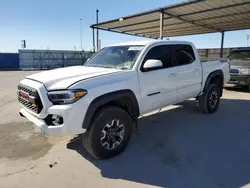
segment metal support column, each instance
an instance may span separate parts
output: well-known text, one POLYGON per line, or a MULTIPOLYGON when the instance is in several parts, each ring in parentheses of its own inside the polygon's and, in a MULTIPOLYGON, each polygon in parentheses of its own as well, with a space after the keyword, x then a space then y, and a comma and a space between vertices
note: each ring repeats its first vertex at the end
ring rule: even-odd
POLYGON ((95 54, 95 34, 94 27, 92 27, 93 41, 93 51, 95 54))
MULTIPOLYGON (((97 27, 96 32, 97 30, 96 43, 96 51, 100 50, 99 49, 99 43, 98 45, 99 41, 99 31, 97 27)), ((99 23, 98 18, 99 14, 98 16, 99 13, 99 11, 97 8, 96 10, 96 24, 98 24, 99 23)))
POLYGON ((223 55, 224 41, 224 31, 222 31, 221 34, 222 34, 221 43, 220 56, 222 59, 223 55))
POLYGON ((161 10, 160 15, 160 37, 161 41, 163 38, 163 34, 164 20, 164 10, 161 10))

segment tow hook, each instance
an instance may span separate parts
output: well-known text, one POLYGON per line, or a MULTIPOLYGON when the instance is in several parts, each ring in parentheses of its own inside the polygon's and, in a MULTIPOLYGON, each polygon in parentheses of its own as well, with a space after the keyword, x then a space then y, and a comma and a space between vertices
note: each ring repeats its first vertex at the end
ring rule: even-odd
POLYGON ((20 112, 19 111, 19 115, 22 117, 27 118, 20 112))

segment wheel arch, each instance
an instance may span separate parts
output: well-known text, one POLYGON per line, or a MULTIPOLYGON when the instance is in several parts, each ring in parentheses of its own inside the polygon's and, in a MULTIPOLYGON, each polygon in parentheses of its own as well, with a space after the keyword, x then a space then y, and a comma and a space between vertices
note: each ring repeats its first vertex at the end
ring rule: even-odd
POLYGON ((119 107, 126 111, 130 116, 133 119, 138 118, 140 114, 138 102, 135 95, 132 90, 126 89, 124 90, 120 90, 104 94, 94 99, 90 104, 87 111, 83 122, 82 127, 83 128, 88 130, 95 115, 97 111, 101 108, 106 105, 114 105, 119 107))
POLYGON ((215 84, 219 85, 220 89, 220 96, 222 96, 223 92, 224 76, 223 71, 221 70, 216 70, 212 72, 211 72, 208 76, 206 80, 206 82, 203 88, 203 92, 208 88, 209 84, 215 84))

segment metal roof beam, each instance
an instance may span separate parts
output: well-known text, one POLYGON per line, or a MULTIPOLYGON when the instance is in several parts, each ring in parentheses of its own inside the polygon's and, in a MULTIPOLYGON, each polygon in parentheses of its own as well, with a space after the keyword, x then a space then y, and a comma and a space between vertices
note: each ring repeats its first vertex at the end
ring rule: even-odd
MULTIPOLYGON (((163 32, 167 32, 172 31, 176 32, 184 30, 184 31, 188 29, 195 29, 192 27, 180 27, 182 28, 168 29, 163 30, 163 32)), ((159 30, 145 31, 140 32, 137 34, 143 34, 152 33, 156 33, 160 30, 158 29, 159 30)))
MULTIPOLYGON (((184 35, 182 34, 177 34, 169 36, 165 36, 166 38, 173 37, 187 36, 196 35, 209 34, 214 33, 216 32, 210 31, 212 32, 202 33, 198 32, 194 33, 188 33, 184 35)), ((153 34, 152 36, 154 36, 153 34)))
POLYGON ((104 28, 96 27, 95 28, 94 26, 90 28, 98 29, 97 28, 104 31, 107 31, 116 33, 129 35, 133 36, 142 37, 146 38, 157 39, 157 37, 153 37, 141 34, 131 33, 124 32, 120 31, 113 30, 104 28))
MULTIPOLYGON (((159 19, 155 19, 153 20, 147 21, 136 23, 124 25, 115 27, 111 27, 111 29, 118 29, 123 27, 127 27, 139 25, 148 23, 157 22, 157 23, 161 20, 159 19)), ((166 18, 163 19, 165 20, 170 19, 170 17, 166 18)))
POLYGON ((193 24, 193 25, 205 28, 211 30, 218 32, 220 32, 220 30, 211 26, 210 26, 203 24, 197 23, 193 21, 188 20, 184 18, 179 17, 181 16, 175 15, 164 10, 164 13, 169 16, 182 21, 188 23, 193 24))
MULTIPOLYGON (((157 29, 160 27, 158 26, 150 26, 152 27, 148 27, 140 28, 136 29, 124 30, 124 32, 130 32, 143 30, 148 29, 157 29)), ((181 24, 186 24, 183 22, 181 22, 177 24, 176 23, 172 24, 166 24, 162 25, 165 27, 166 26, 178 25, 181 24)))
MULTIPOLYGON (((183 35, 185 35, 185 33, 191 32, 201 31, 204 32, 210 32, 208 31, 214 32, 214 31, 203 29, 193 29, 195 28, 190 29, 186 28, 188 29, 178 30, 177 30, 173 33, 184 33, 183 35)), ((153 36, 151 35, 155 35, 158 34, 159 36, 159 30, 158 32, 156 31, 152 31, 154 32, 141 33, 137 33, 141 35, 143 34, 153 36)), ((163 30, 164 38, 166 34, 170 34, 172 33, 167 30, 165 30, 164 32, 163 30)))

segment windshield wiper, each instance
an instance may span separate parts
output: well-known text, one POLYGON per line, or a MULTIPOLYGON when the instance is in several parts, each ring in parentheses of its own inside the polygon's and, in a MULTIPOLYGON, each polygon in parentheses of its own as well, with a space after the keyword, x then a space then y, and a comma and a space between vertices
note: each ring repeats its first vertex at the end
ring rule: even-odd
POLYGON ((96 65, 84 65, 87 66, 92 67, 105 68, 115 68, 111 66, 106 66, 96 65))
POLYGON ((128 70, 130 68, 124 67, 118 67, 119 69, 124 70, 128 70))
MULTIPOLYGON (((129 69, 129 68, 126 67, 115 67, 115 66, 100 66, 100 65, 98 66, 98 65, 87 65, 87 66, 89 66, 89 67, 98 67, 98 68, 111 68, 111 69, 121 69, 121 70, 126 70, 129 69)), ((86 66, 86 65, 85 65, 86 66)))
POLYGON ((105 68, 110 68, 115 69, 115 67, 111 66, 99 66, 105 68))

